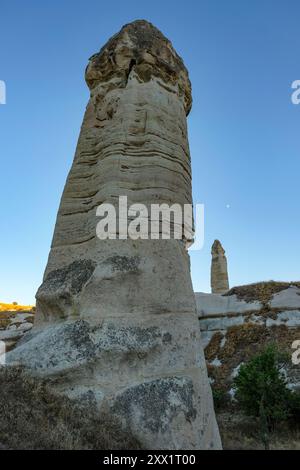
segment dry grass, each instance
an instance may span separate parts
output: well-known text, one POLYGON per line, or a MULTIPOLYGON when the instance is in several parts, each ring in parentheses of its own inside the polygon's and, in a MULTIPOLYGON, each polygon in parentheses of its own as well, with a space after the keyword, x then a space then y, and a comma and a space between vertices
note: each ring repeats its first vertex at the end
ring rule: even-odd
POLYGON ((122 431, 120 425, 114 417, 104 413, 100 414, 92 407, 82 407, 77 403, 65 397, 54 395, 43 381, 29 377, 21 368, 0 367, 0 385, 1 389, 0 400, 1 417, 0 422, 0 448, 11 449, 116 449, 136 449, 140 447, 139 443, 127 432, 122 431))
POLYGON ((0 312, 13 312, 28 311, 32 311, 34 307, 33 305, 17 305, 13 303, 1 303, 0 301, 0 312))
MULTIPOLYGON (((30 310, 30 306, 16 306, 12 304, 5 304, 1 303, 0 304, 0 329, 5 329, 10 325, 12 320, 16 318, 18 314, 22 314, 23 313, 27 314, 28 312, 28 317, 25 318, 25 321, 32 323, 34 322, 34 317, 31 315, 34 314, 34 310, 30 310), (20 309, 18 310, 7 310, 7 307, 11 306, 12 305, 14 306, 12 307, 20 307, 20 309)), ((16 326, 17 325, 21 323, 14 322, 16 326)))
POLYGON ((264 304, 270 301, 271 297, 275 294, 280 292, 292 286, 300 287, 300 281, 288 282, 270 281, 266 282, 255 283, 247 285, 233 287, 223 296, 236 295, 238 299, 243 300, 247 302, 251 302, 256 300, 260 301, 264 304))
POLYGON ((291 344, 300 337, 300 327, 294 328, 290 328, 285 325, 274 325, 268 328, 266 326, 252 323, 246 323, 229 327, 225 334, 226 341, 224 346, 221 348, 221 341, 224 335, 220 332, 216 332, 205 349, 205 356, 207 361, 208 373, 211 378, 215 380, 214 384, 218 389, 229 390, 232 385, 232 371, 241 363, 246 362, 256 354, 263 350, 267 344, 275 343, 278 347, 280 351, 291 354, 291 344), (208 364, 218 357, 223 365, 217 366, 208 364))
MULTIPOLYGON (((229 411, 223 412, 217 414, 217 417, 224 450, 263 450, 264 447, 259 437, 259 426, 256 419, 247 417, 236 410, 229 411)), ((270 450, 300 450, 300 429, 291 425, 290 423, 283 423, 276 431, 271 434, 270 445, 270 450)))
POLYGON ((12 319, 15 317, 16 313, 17 312, 1 311, 0 312, 0 329, 6 329, 10 324, 12 319))

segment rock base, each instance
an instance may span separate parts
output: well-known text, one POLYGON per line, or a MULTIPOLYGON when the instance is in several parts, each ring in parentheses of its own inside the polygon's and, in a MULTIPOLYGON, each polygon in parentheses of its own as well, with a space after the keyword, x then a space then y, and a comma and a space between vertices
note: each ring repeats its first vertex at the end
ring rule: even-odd
POLYGON ((35 328, 24 337, 16 348, 7 355, 7 363, 13 365, 24 365, 35 376, 46 378, 48 383, 55 392, 78 400, 102 412, 109 412, 121 422, 123 427, 135 436, 145 449, 221 449, 221 443, 212 405, 212 400, 201 343, 197 317, 192 314, 172 314, 151 314, 141 317, 137 315, 105 318, 100 325, 83 320, 56 323, 45 328, 35 328))

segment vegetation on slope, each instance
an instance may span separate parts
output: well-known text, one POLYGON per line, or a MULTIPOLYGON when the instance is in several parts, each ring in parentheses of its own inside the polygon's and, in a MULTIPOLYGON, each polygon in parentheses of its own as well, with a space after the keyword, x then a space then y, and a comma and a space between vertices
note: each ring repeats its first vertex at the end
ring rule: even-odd
POLYGON ((300 288, 300 281, 290 282, 266 281, 268 282, 262 282, 239 286, 234 287, 227 292, 224 296, 236 295, 238 299, 248 301, 246 302, 260 301, 264 304, 270 301, 271 297, 275 294, 280 292, 292 286, 300 288))
POLYGON ((230 401, 227 394, 222 389, 213 387, 213 395, 222 437, 225 448, 237 449, 256 448, 262 446, 266 449, 275 448, 300 448, 300 391, 289 389, 284 371, 290 360, 286 353, 281 352, 275 344, 269 344, 259 353, 254 355, 245 363, 240 366, 238 373, 234 380, 234 399, 230 401), (228 416, 232 417, 228 422, 228 416), (289 445, 288 439, 292 440, 289 445))

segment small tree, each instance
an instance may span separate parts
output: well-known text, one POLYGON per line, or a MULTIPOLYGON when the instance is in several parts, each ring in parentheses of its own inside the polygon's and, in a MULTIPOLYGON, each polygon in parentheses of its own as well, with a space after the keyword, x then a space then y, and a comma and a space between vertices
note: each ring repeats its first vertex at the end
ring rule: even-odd
POLYGON ((212 392, 214 404, 215 409, 219 411, 220 410, 225 407, 228 402, 228 400, 226 392, 220 388, 215 388, 213 385, 212 388, 212 392))
POLYGON ((300 391, 299 389, 292 392, 291 391, 290 400, 290 412, 291 410, 290 416, 294 427, 296 425, 299 429, 300 427, 300 391))
POLYGON ((255 356, 246 364, 241 365, 239 372, 234 381, 235 396, 242 409, 247 415, 258 417, 260 422, 260 429, 261 437, 266 449, 269 448, 269 434, 274 428, 278 422, 287 419, 290 413, 290 391, 286 385, 286 380, 284 375, 282 369, 287 360, 286 356, 279 352, 275 345, 268 345, 263 352, 255 356))

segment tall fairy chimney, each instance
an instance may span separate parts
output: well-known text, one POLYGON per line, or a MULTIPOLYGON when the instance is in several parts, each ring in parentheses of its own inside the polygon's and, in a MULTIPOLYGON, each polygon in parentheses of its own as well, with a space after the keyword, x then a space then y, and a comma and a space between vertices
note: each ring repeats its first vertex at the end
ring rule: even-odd
MULTIPOLYGON (((147 21, 140 20, 126 25, 104 45, 100 51, 91 57, 86 70, 86 81, 90 91, 90 98, 83 121, 75 157, 62 196, 49 257, 43 281, 37 293, 37 309, 33 339, 11 353, 10 360, 26 365, 37 374, 51 378, 51 386, 66 395, 92 405, 94 410, 105 410, 118 420, 126 432, 134 435, 145 449, 221 449, 221 444, 205 362, 191 280, 188 247, 191 241, 185 234, 183 238, 120 237, 126 217, 118 211, 119 200, 126 196, 128 207, 135 212, 158 204, 181 207, 192 204, 191 169, 186 118, 191 108, 191 86, 187 69, 170 42, 160 31, 147 21), (112 230, 114 237, 98 237, 99 220, 98 208, 105 205, 118 214, 118 233, 112 230)), ((144 211, 143 223, 152 222, 144 211)))
POLYGON ((211 292, 217 294, 222 294, 226 293, 229 289, 228 273, 227 264, 227 260, 225 255, 225 251, 221 244, 219 240, 215 240, 212 246, 211 255, 212 253, 211 274, 211 292))

